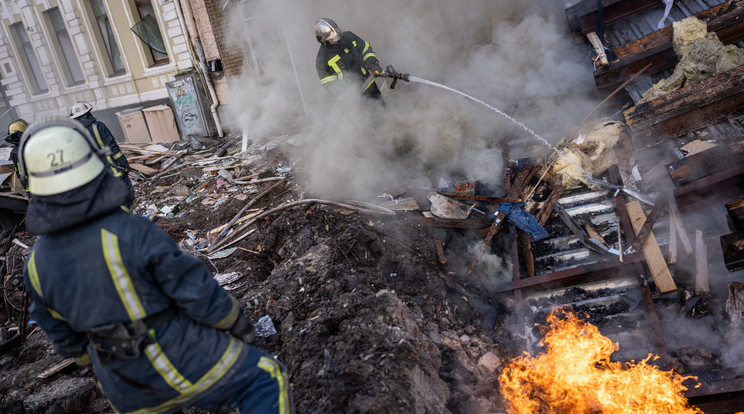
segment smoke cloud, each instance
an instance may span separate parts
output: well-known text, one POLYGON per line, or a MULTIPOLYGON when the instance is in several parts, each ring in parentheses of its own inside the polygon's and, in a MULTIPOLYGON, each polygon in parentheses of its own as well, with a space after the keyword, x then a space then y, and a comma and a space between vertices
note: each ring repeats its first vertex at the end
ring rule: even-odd
POLYGON ((450 1, 444 0, 378 1, 374 2, 323 0, 297 2, 286 0, 251 0, 242 2, 230 22, 235 47, 246 51, 242 76, 231 79, 229 109, 232 128, 245 131, 254 141, 261 142, 276 136, 291 134, 298 171, 308 190, 328 198, 368 197, 389 187, 436 186, 440 177, 457 176, 499 184, 502 170, 501 140, 535 139, 492 110, 453 93, 426 84, 400 82, 395 90, 389 90, 378 80, 385 97, 385 108, 363 102, 356 90, 339 100, 331 99, 322 88, 314 68, 318 46, 312 29, 319 17, 333 18, 343 30, 350 30, 371 44, 383 67, 393 64, 396 70, 460 90, 511 115, 553 144, 569 133, 597 103, 590 97, 594 90, 591 62, 585 54, 585 46, 574 43, 567 27, 561 4, 544 0, 539 2, 474 0, 450 1))

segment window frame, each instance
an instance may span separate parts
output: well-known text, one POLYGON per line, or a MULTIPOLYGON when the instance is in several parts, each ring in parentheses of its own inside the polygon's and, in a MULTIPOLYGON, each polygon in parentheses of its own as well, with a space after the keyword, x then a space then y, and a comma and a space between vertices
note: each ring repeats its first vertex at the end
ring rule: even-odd
POLYGON ((120 46, 117 41, 114 30, 103 0, 88 0, 87 3, 90 8, 91 18, 91 25, 95 27, 95 33, 98 37, 99 42, 103 45, 103 50, 105 51, 106 65, 109 72, 109 77, 113 77, 123 75, 127 73, 127 69, 120 46), (116 68, 113 54, 111 49, 112 45, 116 48, 121 62, 122 68, 118 69, 116 68), (96 1, 100 1, 105 13, 100 14, 96 14, 96 9, 92 4, 96 1), (107 29, 107 34, 102 30, 101 25, 102 21, 107 29))
MULTIPOLYGON (((160 66, 165 65, 170 63, 170 59, 167 53, 166 55, 160 58, 156 57, 156 53, 160 53, 153 49, 149 45, 142 41, 143 44, 148 53, 148 59, 149 67, 160 66)), ((142 11, 141 6, 149 4, 153 11, 153 16, 158 22, 158 28, 164 40, 167 39, 163 36, 163 32, 157 15, 155 12, 155 7, 152 0, 134 0, 134 7, 140 19, 144 18, 142 11)))
POLYGON ((43 12, 47 24, 51 42, 54 47, 54 55, 56 56, 63 73, 67 87, 72 87, 81 85, 86 83, 86 77, 74 46, 74 43, 70 35, 59 7, 53 7, 43 12), (54 17, 51 14, 56 12, 63 26, 59 29, 55 27, 54 17), (72 55, 67 54, 60 38, 65 36, 68 43, 68 48, 72 55), (80 77, 79 81, 75 79, 75 72, 71 64, 75 64, 80 77))
POLYGON ((43 70, 34 49, 24 23, 21 21, 9 25, 13 40, 16 44, 19 60, 32 95, 41 95, 49 92, 49 86, 45 79, 43 70), (20 31, 23 31, 25 37, 20 36, 20 31), (35 63, 36 71, 34 68, 35 63), (31 54, 29 57, 29 51, 31 54))

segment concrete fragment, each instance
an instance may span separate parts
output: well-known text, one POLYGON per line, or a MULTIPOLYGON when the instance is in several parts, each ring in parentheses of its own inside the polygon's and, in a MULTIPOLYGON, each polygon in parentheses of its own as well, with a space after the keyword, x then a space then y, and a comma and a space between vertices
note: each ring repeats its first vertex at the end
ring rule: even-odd
POLYGON ((490 351, 485 354, 479 359, 477 364, 480 369, 485 373, 492 374, 497 372, 502 369, 502 363, 500 358, 494 352, 490 351))

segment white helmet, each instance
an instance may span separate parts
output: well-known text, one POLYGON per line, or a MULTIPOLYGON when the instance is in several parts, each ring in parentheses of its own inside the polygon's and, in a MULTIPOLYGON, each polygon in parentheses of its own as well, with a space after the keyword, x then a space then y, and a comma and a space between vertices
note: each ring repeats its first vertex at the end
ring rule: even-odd
POLYGON ((83 101, 77 101, 72 107, 70 111, 70 118, 76 119, 84 115, 92 110, 92 106, 90 103, 83 101))
POLYGON ((315 29, 316 39, 322 44, 326 44, 330 41, 336 41, 340 39, 343 34, 343 32, 339 27, 332 19, 328 18, 322 18, 317 21, 315 25, 315 29))
POLYGON ((70 119, 55 119, 31 125, 24 133, 19 144, 19 176, 27 177, 29 193, 36 196, 47 196, 59 194, 78 188, 90 182, 101 174, 104 170, 104 163, 101 158, 102 154, 87 129, 78 122, 70 119))

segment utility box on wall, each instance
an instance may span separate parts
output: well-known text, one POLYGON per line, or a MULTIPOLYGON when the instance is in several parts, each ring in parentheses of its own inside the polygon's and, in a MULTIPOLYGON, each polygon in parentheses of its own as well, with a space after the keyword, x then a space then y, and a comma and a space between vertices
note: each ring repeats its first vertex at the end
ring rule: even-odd
POLYGON ((151 138, 141 108, 134 108, 115 113, 118 119, 124 134, 126 142, 137 143, 147 143, 151 142, 151 138))
POLYGON ((181 74, 175 76, 176 80, 166 83, 168 94, 174 111, 174 115, 179 128, 184 139, 193 136, 208 138, 212 137, 216 135, 216 128, 210 110, 210 106, 209 99, 204 91, 199 73, 192 71, 181 74))
POLYGON ((171 108, 166 105, 160 105, 143 109, 142 111, 147 122, 149 129, 152 142, 176 142, 180 141, 180 137, 171 108))

